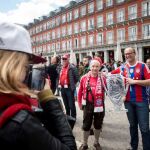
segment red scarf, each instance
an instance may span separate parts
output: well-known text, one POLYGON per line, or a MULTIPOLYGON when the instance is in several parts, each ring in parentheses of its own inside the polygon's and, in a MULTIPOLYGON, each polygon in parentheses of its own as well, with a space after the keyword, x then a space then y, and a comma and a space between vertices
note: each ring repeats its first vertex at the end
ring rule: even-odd
MULTIPOLYGON (((104 104, 103 100, 104 102, 104 93, 103 86, 101 81, 101 77, 98 75, 97 83, 95 89, 95 93, 92 93, 94 97, 94 111, 97 112, 102 112, 103 110, 104 104)), ((91 71, 87 73, 87 76, 85 84, 85 91, 83 97, 83 99, 86 99, 87 86, 89 81, 90 81, 91 73, 91 71)))
POLYGON ((2 112, 2 114, 0 116, 0 128, 12 117, 18 112, 21 110, 27 110, 31 112, 32 112, 32 108, 31 107, 36 105, 36 107, 38 102, 37 101, 35 105, 35 100, 33 103, 33 101, 30 97, 21 95, 7 94, 2 94, 1 92, 0 97, 0 112, 2 112))

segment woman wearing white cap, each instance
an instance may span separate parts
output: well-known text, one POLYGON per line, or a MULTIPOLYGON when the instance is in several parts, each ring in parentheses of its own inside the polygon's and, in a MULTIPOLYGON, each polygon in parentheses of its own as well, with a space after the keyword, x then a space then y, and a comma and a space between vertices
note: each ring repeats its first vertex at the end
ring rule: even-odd
POLYGON ((102 62, 101 62, 100 58, 95 58, 91 61, 90 65, 90 69, 91 71, 86 74, 81 78, 79 87, 78 96, 78 102, 80 109, 83 109, 83 143, 79 149, 81 150, 85 150, 88 149, 88 137, 90 133, 90 129, 93 121, 94 129, 94 137, 95 135, 94 148, 95 146, 96 150, 100 150, 102 149, 99 143, 100 131, 101 131, 104 115, 104 90, 102 84, 102 77, 99 76, 99 70, 101 66, 102 62))
POLYGON ((41 117, 37 117, 35 111, 39 110, 38 105, 38 101, 33 101, 30 96, 33 95, 23 83, 28 70, 28 67, 31 60, 33 64, 46 61, 42 58, 32 54, 30 38, 28 32, 22 27, 17 25, 4 22, 0 22, 0 142, 1 148, 7 149, 24 150, 51 150, 49 149, 58 150, 76 150, 76 145, 75 140, 70 127, 62 110, 59 102, 57 98, 53 95, 51 91, 47 79, 45 85, 44 90, 38 93, 38 98, 42 108, 42 112, 40 113, 41 117))

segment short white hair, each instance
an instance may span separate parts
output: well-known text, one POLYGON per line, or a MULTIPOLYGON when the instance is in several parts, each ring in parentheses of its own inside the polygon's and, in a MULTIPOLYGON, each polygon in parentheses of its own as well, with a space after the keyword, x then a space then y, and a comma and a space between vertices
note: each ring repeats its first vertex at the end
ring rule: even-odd
POLYGON ((91 60, 90 65, 90 70, 91 68, 94 64, 99 64, 99 68, 101 66, 100 62, 97 60, 91 60))

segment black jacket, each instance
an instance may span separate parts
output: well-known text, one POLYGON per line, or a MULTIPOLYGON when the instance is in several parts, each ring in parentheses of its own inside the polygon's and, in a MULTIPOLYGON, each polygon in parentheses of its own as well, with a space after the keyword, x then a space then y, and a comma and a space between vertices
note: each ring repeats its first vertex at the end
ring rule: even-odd
POLYGON ((22 150, 77 150, 75 140, 70 127, 64 113, 63 112, 60 105, 59 101, 57 99, 55 100, 51 100, 42 105, 44 111, 42 112, 40 116, 41 120, 36 115, 29 112, 25 110, 22 110, 18 113, 12 118, 1 128, 0 129, 0 144, 1 150, 3 149, 5 150, 9 149, 22 150))

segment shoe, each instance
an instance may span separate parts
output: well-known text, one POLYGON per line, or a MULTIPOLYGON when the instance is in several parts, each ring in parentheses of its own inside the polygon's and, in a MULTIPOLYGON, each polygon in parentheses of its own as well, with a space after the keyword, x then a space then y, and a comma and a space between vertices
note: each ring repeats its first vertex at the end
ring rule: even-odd
POLYGON ((95 150, 102 150, 102 148, 99 143, 95 144, 94 143, 94 147, 97 149, 95 150))
POLYGON ((88 149, 88 145, 86 145, 82 144, 79 148, 79 150, 87 150, 88 149))

